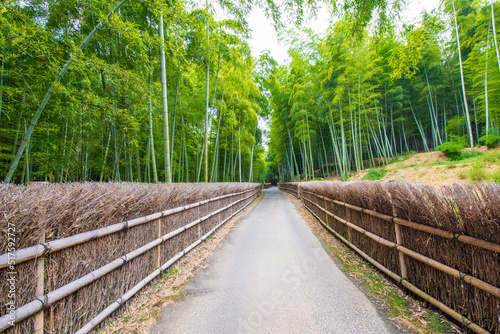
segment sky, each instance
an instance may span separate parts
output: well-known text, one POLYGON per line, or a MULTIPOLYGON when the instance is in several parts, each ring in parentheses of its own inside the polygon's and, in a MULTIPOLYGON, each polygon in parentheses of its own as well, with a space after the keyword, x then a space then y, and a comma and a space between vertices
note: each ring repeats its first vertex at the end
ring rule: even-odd
MULTIPOLYGON (((286 45, 282 42, 279 42, 277 35, 273 27, 270 19, 266 18, 264 12, 258 8, 254 8, 247 19, 251 30, 252 30, 251 37, 249 41, 252 51, 252 55, 256 58, 265 50, 269 50, 273 58, 280 64, 285 64, 288 58, 286 45)), ((439 5, 439 0, 408 0, 406 7, 403 11, 401 16, 405 22, 411 23, 417 22, 423 10, 430 11, 439 5)), ((326 8, 318 11, 317 19, 311 20, 306 20, 304 23, 305 26, 313 29, 316 33, 321 34, 325 33, 332 18, 326 8)))

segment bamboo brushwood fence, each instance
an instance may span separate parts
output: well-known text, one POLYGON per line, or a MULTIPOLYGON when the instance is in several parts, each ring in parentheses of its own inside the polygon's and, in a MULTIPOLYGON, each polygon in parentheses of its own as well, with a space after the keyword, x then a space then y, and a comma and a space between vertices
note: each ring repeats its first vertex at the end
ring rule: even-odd
POLYGON ((295 186, 305 206, 331 231, 381 270, 399 282, 411 291, 447 313, 473 332, 484 333, 500 333, 500 186, 495 184, 471 186, 457 185, 436 190, 428 186, 416 186, 401 182, 382 183, 372 182, 343 183, 339 182, 309 182, 297 184, 286 184, 285 188, 289 189, 295 186))
MULTIPOLYGON (((16 269, 19 280, 17 298, 16 322, 15 328, 7 325, 6 308, 2 304, 2 312, 4 316, 0 318, 0 332, 8 327, 7 332, 33 333, 37 327, 48 332, 75 332, 90 321, 93 329, 98 323, 94 318, 103 319, 123 304, 146 284, 207 237, 221 225, 250 203, 260 192, 261 184, 177 184, 171 185, 103 184, 81 184, 77 185, 50 185, 34 188, 8 185, 0 189, 0 193, 11 193, 10 200, 0 201, 0 209, 7 221, 28 217, 28 209, 16 210, 13 203, 22 198, 30 200, 36 199, 45 206, 41 215, 37 211, 43 208, 40 204, 31 209, 33 225, 42 228, 29 232, 30 242, 26 242, 26 236, 19 235, 18 241, 22 248, 16 251, 16 269), (85 207, 96 205, 100 200, 105 202, 87 218, 91 226, 108 225, 94 230, 88 230, 90 226, 82 226, 82 219, 75 224, 67 224, 71 231, 84 231, 64 238, 57 238, 65 233, 46 233, 61 225, 49 219, 63 220, 66 215, 51 211, 52 206, 61 209, 79 204, 85 207), (113 220, 113 213, 119 212, 115 206, 128 213, 120 217, 131 217, 139 212, 148 214, 143 217, 109 225, 113 220), (37 266, 43 258, 45 275, 37 275, 37 266), (46 236, 47 241, 35 246, 29 245, 35 240, 43 240, 40 235, 46 236), (63 198, 54 198, 53 194, 58 192, 63 198), (160 206, 168 209, 154 213, 160 206), (41 283, 43 294, 37 293, 41 283), (105 314, 104 309, 113 311, 105 314), (112 197, 109 202, 104 199, 112 197)), ((5 265, 5 258, 4 254, 0 258, 0 275, 4 280, 8 269, 5 265)), ((7 300, 5 284, 0 287, 3 300, 7 300)), ((21 221, 17 221, 18 227, 22 228, 21 221)), ((0 221, 0 228, 3 228, 4 221, 0 221)), ((80 207, 75 206, 73 211, 78 211, 80 207)))
POLYGON ((292 183, 280 183, 278 184, 278 188, 293 195, 297 198, 299 198, 299 186, 298 188, 299 183, 294 182, 292 183))

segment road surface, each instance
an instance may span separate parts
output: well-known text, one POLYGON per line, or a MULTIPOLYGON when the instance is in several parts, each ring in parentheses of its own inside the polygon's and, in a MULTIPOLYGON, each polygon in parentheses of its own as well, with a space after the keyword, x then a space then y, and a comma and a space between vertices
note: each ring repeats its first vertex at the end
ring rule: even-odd
POLYGON ((394 329, 387 320, 383 320, 367 297, 349 280, 329 257, 319 241, 296 211, 292 203, 274 187, 265 191, 263 199, 232 229, 225 244, 209 257, 207 268, 199 271, 187 286, 185 299, 166 308, 150 330, 150 334, 165 333, 370 333, 395 333, 394 329))

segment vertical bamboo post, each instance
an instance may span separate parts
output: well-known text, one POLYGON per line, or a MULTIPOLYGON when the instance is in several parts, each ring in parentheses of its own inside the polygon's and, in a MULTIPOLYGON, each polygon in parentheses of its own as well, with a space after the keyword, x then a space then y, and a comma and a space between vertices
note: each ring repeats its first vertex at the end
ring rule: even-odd
MULTIPOLYGON (((220 199, 218 201, 218 209, 219 211, 222 207, 222 203, 223 205, 222 201, 224 200, 220 199)), ((222 220, 221 216, 222 212, 219 212, 218 217, 218 224, 220 224, 222 220)))
MULTIPOLYGON (((354 224, 356 224, 357 223, 352 220, 352 211, 344 205, 345 219, 350 222, 354 224)), ((352 231, 351 227, 347 226, 347 240, 352 243, 352 231)), ((346 203, 344 199, 344 204, 346 203)))
MULTIPOLYGON (((232 196, 230 197, 229 198, 229 203, 227 204, 232 204, 233 202, 233 196, 232 196)), ((232 205, 230 208, 231 212, 231 216, 232 215, 234 211, 234 207, 232 205)))
POLYGON ((326 197, 324 197, 324 201, 325 217, 325 221, 328 226, 329 224, 329 216, 326 212, 327 208, 327 202, 326 197))
MULTIPOLYGON (((160 243, 157 247, 157 261, 156 266, 158 269, 161 265, 161 244, 163 243, 160 243)), ((158 238, 162 237, 161 232, 162 218, 159 218, 158 221, 158 238)))
MULTIPOLYGON (((398 250, 399 261, 400 265, 401 276, 404 280, 408 278, 407 272, 407 268, 405 259, 405 255, 400 251, 398 250)), ((395 231, 396 239, 396 243, 399 245, 403 245, 403 240, 402 238, 400 225, 394 222, 394 220, 393 220, 395 231)), ((397 217, 397 214, 393 199, 390 193, 388 192, 388 193, 391 198, 391 202, 393 219, 397 217)))
POLYGON ((54 333, 54 306, 52 306, 50 307, 49 320, 49 332, 50 334, 54 333))
MULTIPOLYGON (((198 219, 204 216, 204 214, 201 209, 201 207, 202 205, 204 206, 207 204, 198 205, 198 215, 197 219, 198 219)), ((202 223, 196 225, 197 237, 197 238, 201 238, 201 227, 202 223)))
MULTIPOLYGON (((36 270, 37 286, 35 292, 36 297, 39 298, 43 296, 44 292, 44 260, 45 256, 43 255, 36 259, 36 270)), ((35 315, 34 320, 34 334, 44 334, 44 311, 43 309, 35 315)), ((40 220, 39 225, 42 232, 41 234, 40 243, 45 243, 45 230, 44 226, 40 226, 42 224, 42 220, 40 220)))
MULTIPOLYGON (((401 273, 401 277, 405 279, 407 279, 407 267, 405 261, 405 256, 402 252, 398 250, 400 266, 401 273)), ((395 226, 396 240, 396 241, 398 245, 402 245, 402 238, 399 224, 395 223, 394 226, 395 226)))

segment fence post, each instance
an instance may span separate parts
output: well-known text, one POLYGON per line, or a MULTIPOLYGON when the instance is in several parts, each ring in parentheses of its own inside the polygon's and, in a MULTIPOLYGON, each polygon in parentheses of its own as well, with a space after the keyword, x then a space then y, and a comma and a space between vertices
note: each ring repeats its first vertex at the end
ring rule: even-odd
MULTIPOLYGON (((216 202, 218 202, 218 210, 220 210, 222 207, 223 202, 222 204, 223 199, 220 199, 216 202)), ((222 212, 220 211, 219 211, 218 218, 218 224, 220 224, 222 220, 221 217, 222 212)))
POLYGON ((329 224, 329 216, 327 212, 326 213, 327 209, 327 202, 326 197, 324 197, 324 201, 325 217, 325 222, 328 226, 329 224))
MULTIPOLYGON (((35 296, 38 298, 43 296, 44 292, 44 261, 45 255, 43 254, 36 259, 36 272, 37 286, 35 292, 35 296)), ((34 334, 44 334, 44 311, 43 309, 37 313, 34 318, 34 334)), ((39 225, 42 233, 41 234, 40 243, 45 243, 45 227, 40 225, 44 219, 39 220, 39 225)))
POLYGON ((49 319, 49 332, 50 334, 54 333, 54 307, 53 304, 50 308, 49 319))
MULTIPOLYGON (((162 243, 160 243, 157 247, 157 261, 156 266, 158 269, 161 265, 161 247, 162 243)), ((159 218, 158 221, 158 238, 162 237, 161 232, 162 218, 159 218)))
MULTIPOLYGON (((405 256, 398 248, 398 253, 400 266, 401 276, 404 280, 408 278, 407 273, 407 268, 405 260, 405 256)), ((400 225, 398 223, 394 222, 394 218, 393 221, 395 230, 396 240, 397 244, 402 246, 403 244, 400 225)), ((397 217, 396 207, 395 209, 394 201, 391 194, 386 190, 389 195, 391 199, 392 213, 393 218, 397 217)))
MULTIPOLYGON (((407 279, 407 267, 405 261, 405 256, 402 252, 398 250, 399 258, 401 273, 401 277, 405 279, 407 279)), ((402 238, 400 229, 400 225, 396 223, 394 223, 396 235, 396 241, 398 245, 402 245, 402 238)))
MULTIPOLYGON (((354 224, 357 224, 353 221, 352 216, 352 210, 348 208, 344 205, 344 211, 345 215, 345 219, 350 222, 354 224)), ((351 227, 347 226, 347 240, 352 243, 352 231, 351 227)), ((343 202, 345 205, 346 201, 345 198, 343 201, 343 202)))

